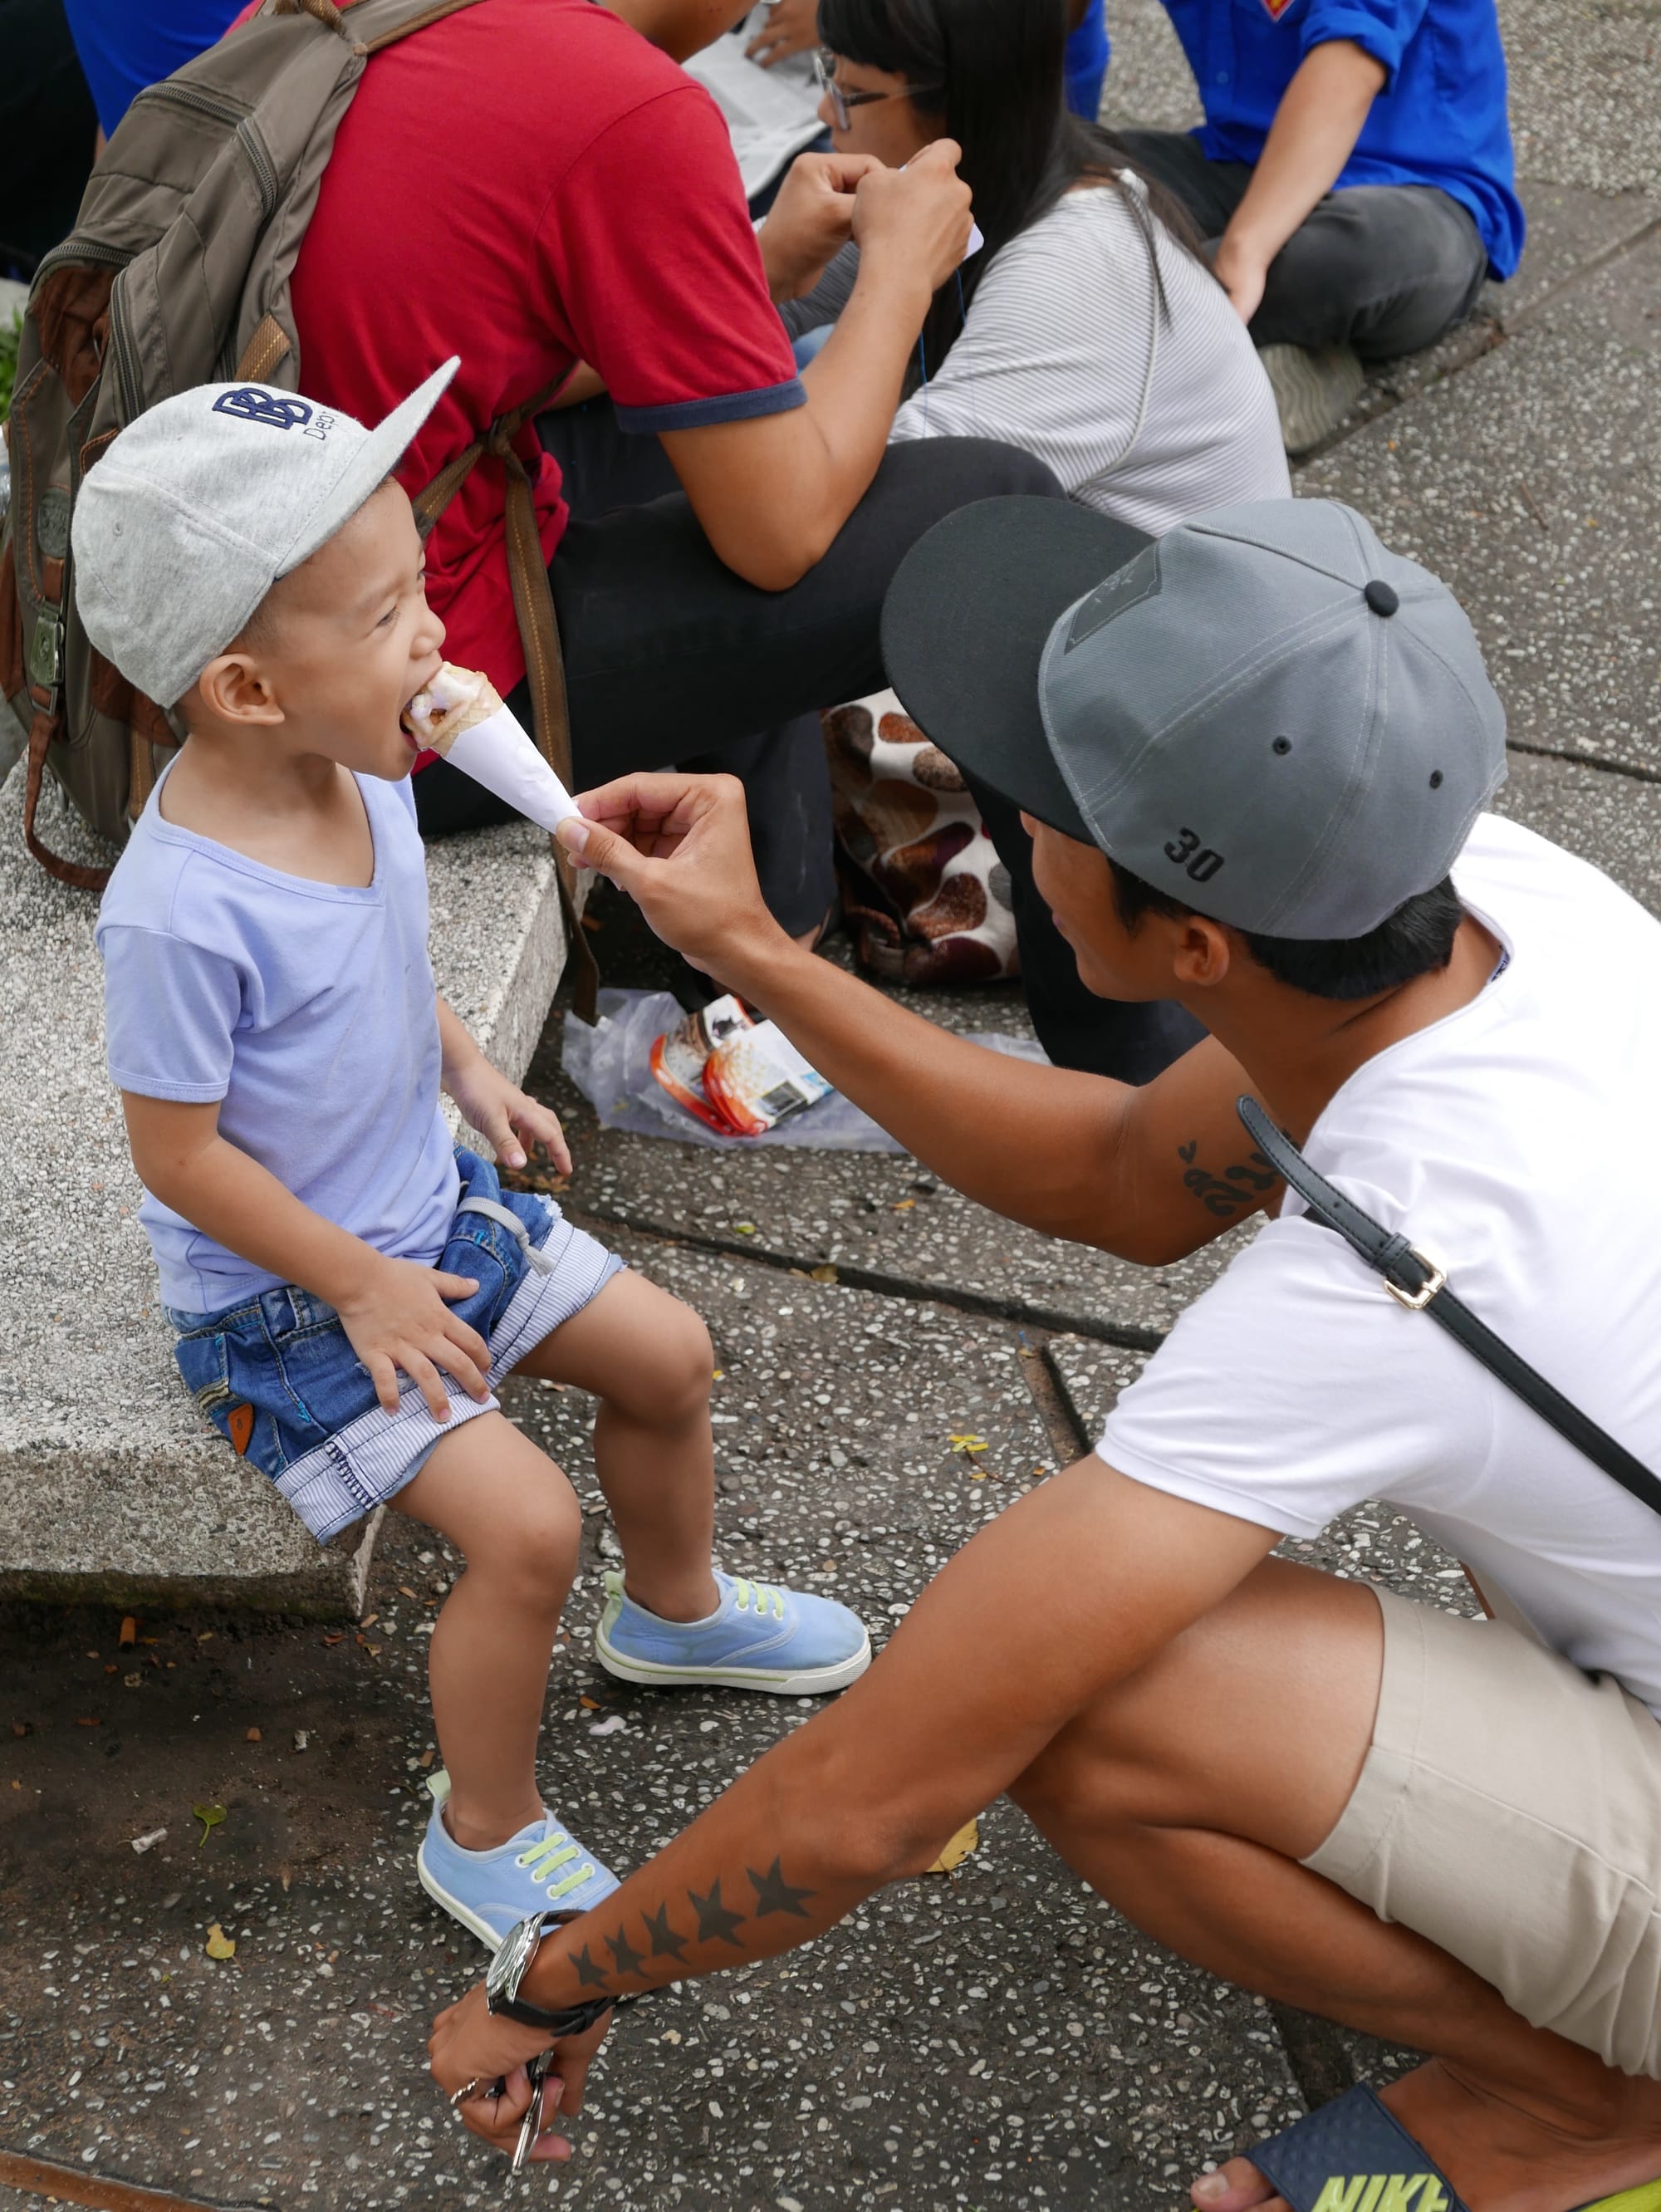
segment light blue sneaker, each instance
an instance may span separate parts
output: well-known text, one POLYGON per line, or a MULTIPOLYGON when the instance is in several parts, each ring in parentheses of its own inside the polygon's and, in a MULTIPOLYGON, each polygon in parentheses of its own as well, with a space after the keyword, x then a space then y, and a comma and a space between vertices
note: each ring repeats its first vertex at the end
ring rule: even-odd
POLYGON ((840 1690, 859 1678, 872 1662, 870 1638, 861 1620, 835 1601, 717 1572, 715 1578, 721 1601, 710 1617, 688 1624, 668 1621, 646 1610, 625 1595, 622 1574, 609 1571, 603 1577, 609 1598, 596 1635, 596 1656, 609 1673, 620 1679, 650 1686, 704 1686, 742 1688, 783 1695, 817 1695, 840 1690))
POLYGON ((513 1926, 534 1912, 555 1908, 586 1912, 619 1887, 618 1879, 565 1831, 545 1808, 543 1820, 528 1826, 501 1845, 487 1851, 467 1850, 456 1843, 443 1821, 443 1807, 449 1796, 449 1778, 441 1769, 428 1778, 435 1802, 416 1860, 420 1884, 438 1904, 494 1952, 513 1926))

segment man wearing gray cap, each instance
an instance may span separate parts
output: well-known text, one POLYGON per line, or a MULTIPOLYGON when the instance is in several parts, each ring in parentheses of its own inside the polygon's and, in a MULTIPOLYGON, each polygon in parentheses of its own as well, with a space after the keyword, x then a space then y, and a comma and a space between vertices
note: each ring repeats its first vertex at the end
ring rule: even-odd
MULTIPOLYGON (((1485 809, 1505 774, 1503 718, 1468 622, 1444 586, 1341 505, 1310 501, 1214 511, 1143 545, 1079 508, 988 501, 936 526, 901 565, 884 611, 887 666, 909 711, 944 751, 1026 812, 1038 879, 1092 989, 1113 1000, 1178 999, 1210 1034, 1145 1088, 1003 1059, 936 1029, 784 940, 753 889, 738 795, 721 781, 637 776, 586 796, 561 836, 637 899, 658 933, 765 1007, 815 1063, 944 1177, 1007 1216, 1149 1265, 1178 1261, 1260 1210, 1270 1216, 1191 1305, 1109 1416, 1097 1449, 988 1525, 926 1590, 861 1685, 761 1762, 582 1927, 547 1936, 522 1982, 536 2006, 571 2003, 595 1933, 609 1942, 618 1995, 789 1948, 842 1917, 884 1881, 924 1868, 966 1818, 1007 1791, 1085 1879, 1141 1927, 1221 1976, 1430 2056, 1380 2095, 1361 2087, 1193 2185, 1205 2212, 1561 2212, 1629 2191, 1622 2212, 1650 2212, 1661 2166, 1661 1517, 1642 1498, 1661 1459, 1661 1210, 1630 1155, 1661 1086, 1661 926, 1594 869, 1485 809), (1468 1565, 1488 1617, 1479 1620, 1270 1554, 1376 1498, 1468 1565), (1578 1405, 1585 1449, 1449 1333, 1456 1305, 1578 1405), (1397 1297, 1324 1221, 1332 1195, 1367 1217, 1397 1297), (662 1960, 640 1933, 667 1923, 688 1939, 662 1960)), ((510 2069, 537 2046, 474 1993, 438 2023, 433 2069, 446 2089, 510 2069)), ((462 2105, 471 2126, 500 2140, 529 2101, 521 2077, 462 2105)), ((575 2109, 591 2041, 555 2045, 564 2109, 575 2109)))

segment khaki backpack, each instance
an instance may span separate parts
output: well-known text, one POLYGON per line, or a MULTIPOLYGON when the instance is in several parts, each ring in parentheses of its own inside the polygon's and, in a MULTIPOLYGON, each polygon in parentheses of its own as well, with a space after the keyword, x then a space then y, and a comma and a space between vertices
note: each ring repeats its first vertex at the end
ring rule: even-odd
MULTIPOLYGON (((159 399, 200 383, 242 378, 297 389, 301 362, 290 301, 290 278, 340 121, 373 55, 480 0, 358 0, 344 15, 332 0, 266 0, 258 14, 171 76, 138 94, 95 166, 71 236, 43 260, 30 289, 9 430, 12 498, 0 562, 0 692, 29 732, 24 826, 29 852, 56 878, 80 888, 102 889, 110 870, 70 862, 46 849, 35 828, 42 776, 50 770, 89 828, 123 844, 180 731, 93 647, 77 618, 69 529, 82 480, 122 428, 159 399)), ((553 599, 537 535, 530 477, 510 443, 555 387, 551 386, 482 430, 414 501, 423 535, 484 453, 500 459, 507 473, 506 533, 512 586, 526 659, 537 744, 564 781, 570 782, 569 731, 553 599)), ((585 931, 570 927, 571 945, 591 996, 593 970, 585 931)), ((572 922, 570 864, 555 847, 568 925, 572 922)))

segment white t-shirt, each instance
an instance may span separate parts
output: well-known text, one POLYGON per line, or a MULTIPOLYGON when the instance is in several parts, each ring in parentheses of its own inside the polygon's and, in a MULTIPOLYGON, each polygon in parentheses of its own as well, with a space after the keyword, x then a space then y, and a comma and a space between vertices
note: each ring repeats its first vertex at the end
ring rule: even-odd
MULTIPOLYGON (((1510 961, 1470 1006, 1380 1053, 1349 1078, 1321 1115, 1305 1149, 1312 1165, 1447 1271, 1451 1286, 1497 1334, 1650 1468, 1661 1475, 1661 1184, 1652 1152, 1661 1103, 1661 925, 1597 871, 1514 823, 1482 817, 1453 873, 1463 899, 1507 947, 1510 961)), ((1126 1476, 1279 1532, 1309 1538, 1349 1506, 1374 1497, 1403 1513, 1505 1598, 1544 1642, 1590 1673, 1610 1672, 1661 1717, 1661 1519, 1574 1449, 1431 1320, 1400 1308, 1362 1261, 1288 1194, 1282 1211, 1185 1315, 1106 1423, 1099 1455, 1126 1476)))
POLYGON ((1071 497, 1157 537, 1206 507, 1289 497, 1289 479, 1273 393, 1249 336, 1221 286, 1158 225, 1153 227, 1169 315, 1161 313, 1143 230, 1118 191, 1106 184, 1074 191, 997 254, 970 300, 966 326, 929 382, 899 409, 891 439, 971 434, 1009 443, 1046 461, 1071 497))

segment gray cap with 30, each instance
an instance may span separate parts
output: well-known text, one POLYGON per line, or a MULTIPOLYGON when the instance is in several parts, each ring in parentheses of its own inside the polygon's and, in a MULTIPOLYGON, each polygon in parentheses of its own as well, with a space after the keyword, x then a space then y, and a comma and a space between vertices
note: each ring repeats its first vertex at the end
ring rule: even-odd
POLYGON ((1469 621, 1446 586, 1417 563, 1388 551, 1363 518, 1339 502, 1298 499, 1209 510, 1136 550, 1123 527, 1098 518, 1096 582, 1082 591, 1092 556, 1088 526, 1058 520, 1054 501, 985 501, 936 526, 903 564, 883 615, 888 672, 910 713, 950 757, 1055 828, 1097 845, 1134 874, 1215 919, 1257 933, 1303 939, 1357 938, 1446 875, 1505 772, 1505 720, 1469 621), (1001 641, 994 609, 1015 594, 1027 611, 1023 660, 1032 709, 1018 714, 985 663, 1001 641), (1049 599, 1034 575, 1050 560, 1049 599))
POLYGON ((200 386, 156 404, 123 430, 85 480, 76 504, 71 538, 76 604, 91 643, 149 698, 171 707, 245 626, 276 581, 294 570, 339 531, 395 468, 459 366, 452 356, 371 431, 349 415, 274 387, 249 384, 200 386))

